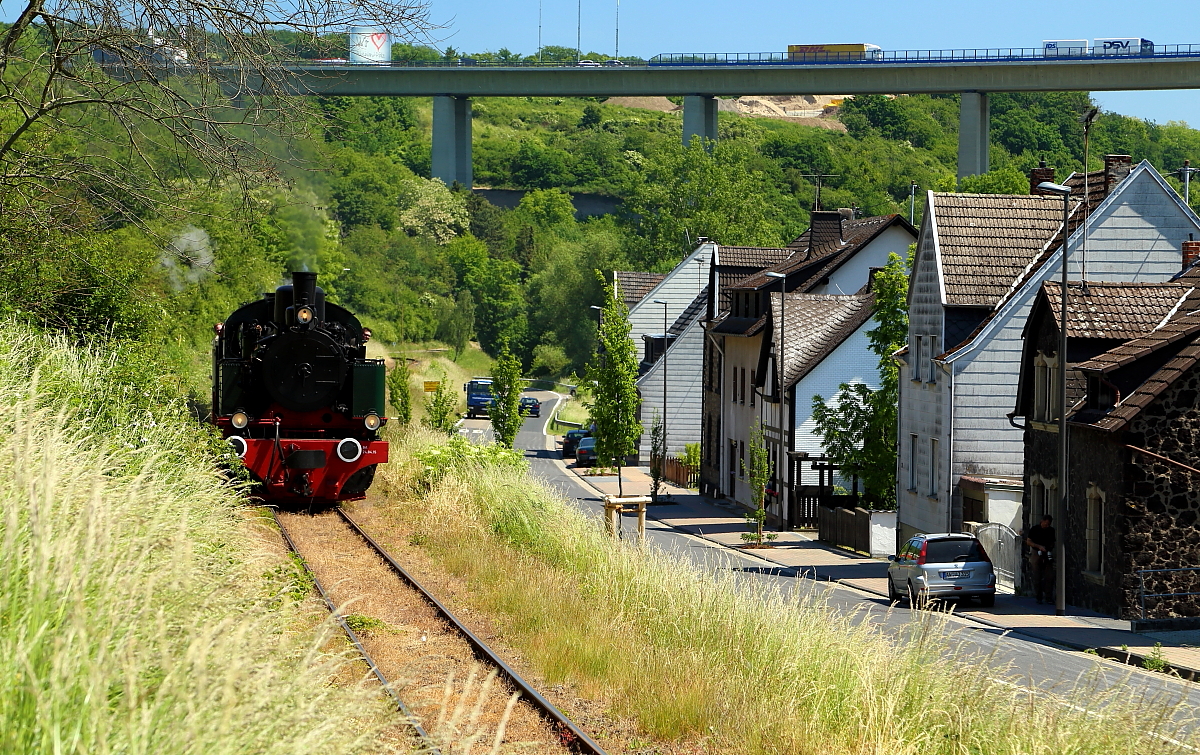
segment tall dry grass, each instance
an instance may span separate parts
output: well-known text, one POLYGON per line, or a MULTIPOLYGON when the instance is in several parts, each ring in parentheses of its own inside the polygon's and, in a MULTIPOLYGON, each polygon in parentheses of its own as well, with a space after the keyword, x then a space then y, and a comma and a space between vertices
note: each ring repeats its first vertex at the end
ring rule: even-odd
POLYGON ((1163 753, 1186 751, 1163 737, 1181 737, 1178 723, 1191 712, 1177 709, 1171 699, 1140 699, 1128 685, 1107 691, 1086 678, 1065 698, 1021 693, 991 659, 968 657, 948 641, 937 616, 922 617, 901 638, 830 608, 818 600, 789 597, 718 571, 704 572, 672 555, 617 544, 605 537, 599 526, 520 471, 460 461, 443 476, 423 474, 415 455, 440 439, 418 432, 401 437, 382 480, 390 514, 418 533, 431 555, 471 584, 466 598, 493 617, 506 636, 552 683, 567 681, 637 720, 646 733, 660 740, 690 742, 711 752, 944 754, 1163 753))
POLYGON ((264 579, 271 566, 237 510, 241 499, 217 474, 210 442, 163 385, 152 359, 134 349, 91 351, 47 338, 10 322, 0 324, 0 624, 0 753, 143 753, 346 753, 366 749, 369 727, 353 723, 377 715, 381 703, 363 688, 339 689, 329 684, 343 660, 321 653, 325 635, 294 631, 298 612, 287 593, 287 570, 264 579))

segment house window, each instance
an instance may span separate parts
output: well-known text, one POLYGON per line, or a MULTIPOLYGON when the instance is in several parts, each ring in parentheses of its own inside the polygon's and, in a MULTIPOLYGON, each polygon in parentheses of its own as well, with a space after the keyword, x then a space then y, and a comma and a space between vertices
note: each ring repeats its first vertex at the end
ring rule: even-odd
POLYGON ((1104 493, 1094 486, 1089 486, 1087 501, 1086 537, 1086 571, 1098 573, 1102 571, 1103 563, 1103 515, 1104 493))
POLYGON ((740 386, 741 390, 740 403, 744 405, 746 402, 746 372, 745 368, 741 368, 741 381, 740 386))
POLYGON ((938 440, 930 438, 930 485, 929 496, 934 497, 938 496, 940 471, 940 461, 938 451, 938 440))
POLYGON ((913 347, 912 374, 911 379, 915 382, 921 381, 923 365, 923 343, 924 337, 919 335, 915 335, 913 341, 913 347))
POLYGON ((908 490, 915 492, 917 489, 917 466, 918 444, 918 434, 910 434, 909 465, 908 490))
POLYGON ((732 366, 731 371, 732 375, 731 379, 730 390, 731 399, 732 403, 737 403, 738 392, 737 391, 737 368, 732 366))
POLYGON ((1056 359, 1048 359, 1047 362, 1048 409, 1046 421, 1057 421, 1061 415, 1061 408, 1062 400, 1060 380, 1056 359))
POLYGON ((745 441, 738 441, 739 455, 739 470, 738 474, 741 479, 745 477, 745 441))
POLYGON ((1030 486, 1030 507, 1029 526, 1035 526, 1040 522, 1046 511, 1046 487, 1041 479, 1031 479, 1030 486))
POLYGON ((750 376, 751 391, 750 394, 750 406, 753 407, 755 406, 755 394, 754 387, 756 380, 756 371, 751 369, 750 376))
POLYGON ((1048 415, 1049 378, 1048 373, 1048 367, 1044 355, 1039 352, 1034 362, 1034 398, 1033 419, 1037 421, 1045 421, 1048 415))
POLYGON ((928 381, 932 383, 936 382, 937 369, 934 360, 939 353, 938 348, 938 336, 929 335, 928 376, 928 381))

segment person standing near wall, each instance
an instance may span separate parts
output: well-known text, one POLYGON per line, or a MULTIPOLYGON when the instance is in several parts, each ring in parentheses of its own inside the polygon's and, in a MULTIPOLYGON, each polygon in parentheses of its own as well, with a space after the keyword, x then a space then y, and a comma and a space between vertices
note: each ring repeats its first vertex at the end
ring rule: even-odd
POLYGON ((1039 524, 1031 528, 1026 535, 1025 544, 1031 548, 1029 556, 1035 595, 1038 604, 1052 601, 1054 567, 1050 560, 1055 544, 1055 531, 1052 525, 1052 517, 1048 515, 1043 517, 1039 524))

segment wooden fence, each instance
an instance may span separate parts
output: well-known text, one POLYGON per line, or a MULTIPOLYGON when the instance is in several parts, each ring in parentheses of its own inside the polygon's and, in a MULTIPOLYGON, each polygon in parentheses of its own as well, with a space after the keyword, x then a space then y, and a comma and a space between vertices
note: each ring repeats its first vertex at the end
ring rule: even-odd
POLYGON ((667 457, 663 463, 663 476, 665 480, 681 487, 690 488, 698 488, 699 480, 699 472, 698 468, 687 465, 672 457, 667 457))
POLYGON ((861 508, 831 508, 822 505, 818 509, 818 540, 865 553, 871 553, 871 512, 861 508))

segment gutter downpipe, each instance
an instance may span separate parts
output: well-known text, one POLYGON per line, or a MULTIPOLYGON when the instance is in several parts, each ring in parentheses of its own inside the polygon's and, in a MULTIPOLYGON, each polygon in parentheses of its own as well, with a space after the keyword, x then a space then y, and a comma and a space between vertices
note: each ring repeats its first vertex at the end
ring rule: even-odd
MULTIPOLYGON (((900 553, 901 528, 902 480, 900 467, 903 456, 903 448, 901 444, 903 439, 903 403, 898 396, 897 411, 897 423, 896 436, 897 449, 895 470, 896 488, 895 492, 896 498, 896 526, 894 535, 895 541, 895 552, 900 553)), ((904 361, 893 353, 892 360, 896 364, 898 375, 898 380, 905 380, 901 372, 904 361)))
POLYGON ((955 419, 954 412, 956 404, 954 397, 955 386, 953 365, 951 363, 941 362, 948 377, 948 395, 950 407, 947 437, 947 448, 945 453, 947 460, 946 470, 947 482, 945 489, 947 493, 947 527, 946 532, 953 532, 952 526, 953 520, 953 501, 952 497, 953 481, 953 468, 954 448, 953 443, 955 419))

